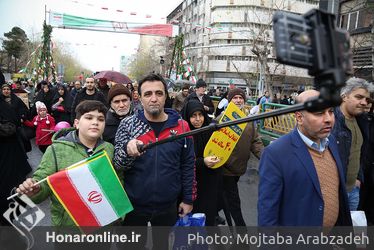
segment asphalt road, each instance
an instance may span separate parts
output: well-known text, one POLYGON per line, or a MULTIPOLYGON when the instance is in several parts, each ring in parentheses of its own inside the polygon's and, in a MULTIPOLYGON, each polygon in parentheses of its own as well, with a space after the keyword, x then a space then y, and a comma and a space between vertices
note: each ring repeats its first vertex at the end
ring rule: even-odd
MULTIPOLYGON (((247 170, 246 174, 241 177, 239 181, 239 191, 241 199, 241 203, 243 216, 247 226, 257 226, 257 207, 258 185, 258 176, 256 171, 253 171, 253 168, 258 168, 258 160, 252 155, 251 159, 248 162, 247 170)), ((32 145, 33 147, 32 151, 28 153, 29 162, 33 169, 35 171, 41 159, 42 154, 32 140, 32 145)), ((46 215, 44 219, 37 225, 44 226, 51 226, 51 219, 49 209, 50 203, 49 199, 41 203, 37 206, 44 211, 46 215)), ((222 212, 219 213, 223 216, 222 212)))

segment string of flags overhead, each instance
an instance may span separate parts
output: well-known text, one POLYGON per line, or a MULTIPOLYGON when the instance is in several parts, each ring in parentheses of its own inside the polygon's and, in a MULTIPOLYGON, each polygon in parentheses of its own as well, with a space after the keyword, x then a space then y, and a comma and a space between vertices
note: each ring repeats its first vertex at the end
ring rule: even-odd
MULTIPOLYGON (((39 50, 42 45, 42 43, 40 43, 33 52, 31 52, 29 57, 27 58, 30 58, 26 64, 25 67, 23 67, 20 71, 19 69, 18 73, 26 73, 29 66, 33 58, 35 58, 35 53, 39 50)), ((36 72, 35 69, 33 73, 35 76, 36 72)))
POLYGON ((202 26, 204 25, 197 23, 198 24, 194 24, 190 22, 181 22, 177 20, 173 20, 169 23, 181 26, 184 25, 187 27, 190 26, 193 28, 197 28, 195 29, 198 30, 204 29, 208 32, 211 33, 228 32, 233 31, 231 26, 225 25, 219 24, 221 23, 216 24, 216 27, 208 26, 202 26))
MULTIPOLYGON (((110 48, 118 49, 125 46, 122 44, 107 44, 91 43, 93 42, 87 43, 71 42, 64 42, 64 45, 75 46, 97 46, 101 47, 110 48)), ((134 47, 133 50, 137 50, 139 49, 134 47)))
MULTIPOLYGON (((40 43, 33 52, 31 52, 29 57, 27 58, 30 58, 24 67, 17 72, 19 73, 30 73, 35 76, 36 75, 42 75, 45 71, 47 67, 52 69, 53 73, 57 76, 56 67, 51 54, 41 62, 42 47, 43 43, 40 43), (29 72, 29 68, 31 63, 34 59, 35 63, 35 64, 37 68, 33 68, 31 73, 29 72), (48 65, 46 63, 47 61, 48 65)), ((51 48, 55 47, 54 43, 52 41, 51 44, 51 48)))
POLYGON ((163 17, 159 17, 152 15, 148 13, 139 13, 135 11, 122 8, 118 7, 110 7, 106 5, 102 5, 96 4, 89 2, 80 1, 76 0, 71 0, 69 1, 75 4, 79 4, 91 7, 98 9, 100 9, 103 11, 117 13, 126 14, 124 15, 135 16, 150 19, 150 18, 154 18, 164 20, 167 18, 163 17))
POLYGON ((186 50, 182 50, 182 55, 183 61, 180 62, 180 65, 185 68, 184 69, 185 72, 181 74, 178 74, 176 78, 178 79, 176 80, 188 79, 193 83, 195 84, 196 82, 196 77, 194 71, 193 65, 191 65, 190 61, 185 51, 186 50))
MULTIPOLYGON (((151 19, 159 19, 164 20, 167 18, 165 17, 159 17, 152 15, 148 13, 140 13, 136 11, 124 9, 125 8, 111 7, 104 5, 93 4, 93 3, 75 0, 71 0, 69 1, 75 4, 79 4, 103 10, 104 11, 114 13, 119 13, 130 16, 136 16, 142 18, 151 19)), ((177 20, 172 20, 171 23, 172 24, 191 26, 197 29, 197 30, 204 29, 209 32, 213 31, 214 32, 224 31, 226 29, 223 27, 218 27, 204 26, 201 24, 194 24, 190 22, 181 22, 177 20)))

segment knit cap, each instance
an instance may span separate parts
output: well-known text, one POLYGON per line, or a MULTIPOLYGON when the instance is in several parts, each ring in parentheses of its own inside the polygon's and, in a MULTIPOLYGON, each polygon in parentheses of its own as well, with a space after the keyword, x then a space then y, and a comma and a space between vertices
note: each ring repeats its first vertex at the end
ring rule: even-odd
POLYGON ((39 121, 40 123, 41 119, 46 119, 46 124, 50 124, 49 117, 48 113, 46 116, 47 117, 42 118, 40 117, 39 112, 40 109, 45 109, 47 110, 46 106, 43 102, 39 101, 38 100, 35 104, 36 109, 38 114, 36 119, 34 123, 34 124, 36 127, 39 121))
POLYGON ((202 79, 199 79, 197 82, 195 87, 198 88, 203 87, 207 87, 207 86, 206 82, 202 79))
POLYGON ((38 100, 35 104, 37 112, 38 111, 40 110, 38 109, 43 109, 41 108, 47 109, 46 106, 43 102, 39 101, 38 100))
POLYGON ((239 88, 233 88, 235 89, 231 89, 228 94, 228 101, 230 102, 235 95, 241 95, 243 98, 245 102, 246 100, 246 96, 244 90, 243 90, 239 88))
POLYGON ((109 91, 108 94, 108 101, 110 105, 111 100, 116 96, 121 95, 123 94, 128 96, 130 99, 131 101, 131 94, 128 88, 121 84, 117 84, 113 86, 112 86, 109 91))

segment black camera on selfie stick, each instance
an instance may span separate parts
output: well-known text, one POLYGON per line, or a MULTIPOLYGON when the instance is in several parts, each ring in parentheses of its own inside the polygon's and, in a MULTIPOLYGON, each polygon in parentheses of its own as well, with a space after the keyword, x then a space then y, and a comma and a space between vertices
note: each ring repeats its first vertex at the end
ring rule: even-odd
POLYGON ((317 9, 313 9, 302 15, 293 14, 281 11, 277 11, 273 17, 273 24, 276 53, 276 57, 279 62, 290 65, 308 69, 308 74, 314 77, 314 85, 316 89, 320 91, 320 97, 313 102, 306 104, 306 109, 310 111, 320 110, 327 107, 339 105, 341 103, 340 90, 345 84, 346 79, 352 72, 352 54, 350 49, 349 36, 347 31, 337 28, 335 24, 335 16, 317 9))

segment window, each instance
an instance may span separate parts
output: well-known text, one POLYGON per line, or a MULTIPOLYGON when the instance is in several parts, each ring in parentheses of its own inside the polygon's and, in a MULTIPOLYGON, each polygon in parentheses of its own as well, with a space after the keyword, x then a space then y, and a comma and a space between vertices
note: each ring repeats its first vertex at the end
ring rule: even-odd
POLYGON ((348 19, 348 14, 343 15, 341 17, 340 24, 340 28, 345 29, 347 29, 348 19))
POLYGON ((366 9, 364 10, 360 10, 359 13, 357 28, 371 27, 371 22, 374 17, 373 12, 374 11, 370 11, 366 9))
POLYGON ((372 12, 367 9, 361 9, 361 10, 341 15, 340 20, 340 28, 345 29, 351 31, 359 28, 363 28, 370 27, 373 17, 374 16, 372 12))
POLYGON ((349 21, 349 29, 350 31, 356 29, 357 25, 357 18, 358 12, 352 12, 354 13, 349 13, 350 16, 349 21))

